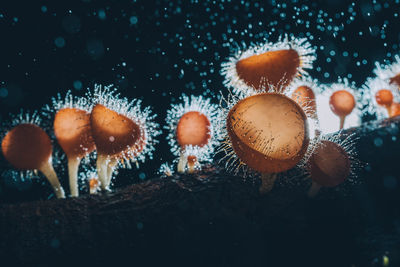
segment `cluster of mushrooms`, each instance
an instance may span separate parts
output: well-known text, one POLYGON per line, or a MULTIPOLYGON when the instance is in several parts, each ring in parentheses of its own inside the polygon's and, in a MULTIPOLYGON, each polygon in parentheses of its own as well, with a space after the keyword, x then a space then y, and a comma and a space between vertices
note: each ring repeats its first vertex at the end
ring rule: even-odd
MULTIPOLYGON (((165 128, 168 132, 167 139, 176 158, 173 164, 163 164, 159 171, 170 177, 174 171, 192 173, 201 168, 201 163, 213 161, 214 152, 224 153, 221 161, 227 170, 233 170, 236 174, 241 170, 249 170, 260 175, 262 182, 260 191, 264 193, 271 190, 278 175, 297 166, 303 168, 312 182, 308 195, 313 197, 323 187, 334 187, 344 182, 353 174, 355 158, 351 137, 342 138, 341 133, 328 134, 319 126, 324 118, 319 112, 317 105, 319 98, 327 98, 331 112, 339 118, 339 129, 346 127, 346 117, 366 111, 374 114, 378 118, 400 116, 399 92, 400 80, 400 58, 396 57, 397 62, 390 66, 377 65, 374 78, 369 78, 361 91, 346 79, 340 79, 338 83, 323 86, 308 75, 305 69, 311 68, 315 58, 315 49, 304 39, 284 36, 275 43, 268 42, 237 51, 223 64, 221 73, 225 76, 225 85, 229 90, 229 96, 217 104, 212 104, 210 98, 182 95, 180 104, 173 104, 167 112, 165 128)), ((111 87, 97 85, 93 91, 88 91, 85 97, 74 97, 69 92, 65 98, 53 98, 52 105, 46 106, 43 111, 52 127, 42 126, 37 114, 30 116, 20 116, 5 128, 1 143, 1 148, 5 159, 16 169, 22 171, 39 171, 48 179, 58 198, 64 198, 65 194, 52 164, 53 147, 50 136, 54 136, 68 159, 69 192, 72 197, 79 196, 78 173, 81 160, 91 155, 96 157, 96 177, 87 177, 91 194, 101 190, 109 190, 113 175, 117 169, 152 158, 156 137, 162 133, 149 106, 142 109, 140 101, 123 98, 111 87)))

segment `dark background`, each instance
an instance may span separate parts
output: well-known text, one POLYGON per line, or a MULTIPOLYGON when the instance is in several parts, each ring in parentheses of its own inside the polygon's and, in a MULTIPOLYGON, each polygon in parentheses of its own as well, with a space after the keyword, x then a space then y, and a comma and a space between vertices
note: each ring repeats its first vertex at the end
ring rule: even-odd
MULTIPOLYGON (((166 111, 181 93, 218 95, 220 90, 226 96, 227 90, 223 87, 220 66, 238 43, 263 42, 265 37, 274 42, 279 35, 287 33, 299 37, 309 37, 310 43, 317 47, 317 59, 309 73, 323 83, 335 82, 338 76, 347 77, 361 86, 368 76, 372 76, 375 61, 390 63, 399 52, 400 28, 400 1, 262 1, 121 1, 83 1, 0 1, 0 122, 9 120, 9 113, 18 113, 20 109, 38 110, 57 94, 72 90, 75 95, 83 95, 88 87, 93 88, 94 83, 113 84, 119 87, 121 94, 130 98, 142 98, 145 105, 151 105, 158 115, 157 121, 163 126, 166 111)), ((310 239, 303 243, 300 239, 289 245, 292 252, 307 244, 295 254, 306 258, 309 250, 311 264, 315 258, 322 261, 329 252, 338 250, 339 257, 332 262, 352 263, 354 258, 361 257, 374 266, 382 266, 381 255, 389 255, 399 262, 400 254, 398 244, 400 229, 399 211, 397 207, 400 200, 398 166, 399 135, 398 128, 392 132, 378 131, 378 139, 370 138, 367 144, 359 144, 360 159, 375 158, 359 177, 360 184, 349 188, 355 204, 354 211, 366 214, 365 220, 353 225, 346 221, 348 213, 341 214, 342 200, 329 202, 327 207, 317 202, 311 203, 309 230, 301 238, 307 239, 306 234, 310 232, 310 239), (362 247, 370 254, 371 259, 365 257, 352 235, 363 231, 362 247), (321 255, 312 255, 316 249, 321 255)), ((44 179, 37 179, 21 182, 8 174, 8 165, 1 159, 0 202, 5 203, 52 198, 52 191, 44 179)), ((154 160, 149 160, 138 170, 122 170, 116 181, 116 187, 151 178, 162 162, 173 160, 164 133, 161 137, 154 160)), ((279 240, 281 233, 289 243, 292 231, 287 232, 284 226, 276 232, 273 240, 279 240)), ((57 170, 60 174, 64 187, 68 188, 65 170, 57 170)), ((286 257, 285 251, 281 250, 277 257, 286 257)), ((280 244, 279 249, 287 245, 280 244)))
MULTIPOLYGON (((223 78, 220 74, 220 66, 238 44, 244 43, 261 42, 266 38, 274 42, 282 34, 292 34, 298 37, 308 37, 312 45, 317 47, 317 60, 309 74, 325 83, 335 82, 338 76, 347 77, 361 86, 367 77, 372 75, 375 61, 391 60, 398 51, 399 33, 399 1, 261 1, 100 1, 82 0, 78 1, 2 1, 0 5, 0 121, 8 122, 10 113, 18 113, 20 109, 37 110, 49 102, 51 97, 71 89, 75 95, 83 95, 87 88, 93 88, 94 83, 113 84, 118 87, 123 96, 143 99, 144 105, 152 105, 158 116, 157 121, 163 126, 166 112, 170 105, 181 93, 219 95, 219 91, 228 93, 222 84, 223 78)), ((129 171, 129 179, 122 175, 116 182, 123 184, 137 182, 140 177, 149 177, 156 171, 161 163, 173 159, 163 134, 157 148, 157 158, 144 164, 139 171, 129 171)), ((17 200, 22 198, 17 192, 31 187, 31 182, 15 185, 13 179, 3 173, 7 182, 0 198, 17 200)), ((40 198, 48 197, 51 192, 49 188, 45 190, 39 185, 40 198)), ((65 171, 59 171, 61 177, 65 177, 65 171)), ((8 167, 3 161, 3 170, 8 167)))

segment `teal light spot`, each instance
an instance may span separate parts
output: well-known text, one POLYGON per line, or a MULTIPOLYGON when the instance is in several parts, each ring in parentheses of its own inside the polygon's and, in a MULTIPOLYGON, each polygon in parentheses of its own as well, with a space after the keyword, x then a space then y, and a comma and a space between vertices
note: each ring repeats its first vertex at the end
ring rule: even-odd
POLYGON ((42 12, 45 13, 46 13, 48 9, 47 8, 46 6, 42 6, 41 9, 42 12))
POLYGON ((139 175, 139 178, 142 180, 144 180, 146 177, 145 173, 141 172, 139 175))
POLYGON ((100 9, 98 12, 98 15, 99 19, 104 20, 106 19, 106 14, 104 9, 100 9))
POLYGON ((133 25, 137 23, 138 22, 138 18, 135 16, 131 16, 130 19, 130 23, 133 25))
POLYGON ((57 47, 60 48, 64 47, 65 45, 65 39, 62 37, 57 37, 54 42, 57 47))
POLYGON ((82 88, 82 82, 78 80, 75 80, 73 83, 73 87, 77 90, 81 90, 82 88))
POLYGON ((3 98, 7 97, 8 95, 8 90, 5 88, 0 88, 0 97, 3 98))

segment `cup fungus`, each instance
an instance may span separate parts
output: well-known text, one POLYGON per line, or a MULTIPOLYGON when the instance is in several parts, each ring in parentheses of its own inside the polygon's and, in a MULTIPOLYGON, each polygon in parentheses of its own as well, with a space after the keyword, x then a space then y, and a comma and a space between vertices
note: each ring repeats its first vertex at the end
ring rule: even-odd
POLYGON ((390 108, 390 111, 391 117, 395 117, 400 115, 400 103, 395 102, 393 103, 392 104, 390 108))
POLYGON ((396 104, 400 99, 399 91, 397 86, 390 83, 377 77, 375 78, 368 78, 366 82, 363 87, 364 93, 363 105, 365 106, 364 112, 375 116, 379 119, 396 116, 396 104))
POLYGON ((99 191, 100 185, 99 180, 96 178, 93 177, 89 179, 89 193, 91 194, 95 194, 99 191))
POLYGON ((301 107, 294 101, 288 97, 278 93, 261 93, 243 99, 236 103, 230 111, 227 117, 227 131, 232 147, 238 158, 250 168, 262 174, 262 179, 261 192, 266 192, 271 190, 277 173, 283 172, 292 168, 302 159, 307 150, 309 142, 309 138, 307 118, 301 107))
POLYGON ((317 102, 316 95, 321 95, 321 87, 317 80, 311 78, 311 77, 304 76, 298 79, 297 79, 292 82, 287 90, 286 95, 290 95, 290 96, 297 104, 301 106, 309 120, 310 138, 313 138, 321 133, 320 128, 318 115, 317 110, 317 102))
POLYGON ((353 110, 356 104, 354 96, 349 91, 343 90, 339 90, 335 92, 330 96, 330 102, 329 100, 330 107, 333 113, 337 115, 340 119, 340 129, 343 129, 345 121, 346 116, 348 116, 353 110))
POLYGON ((285 35, 284 38, 280 37, 277 43, 266 42, 265 44, 258 45, 242 50, 237 51, 234 55, 229 58, 227 62, 222 64, 222 73, 225 77, 224 83, 227 87, 232 88, 234 93, 239 95, 242 94, 247 95, 247 91, 254 89, 259 92, 264 91, 265 83, 270 86, 285 88, 297 76, 306 74, 305 69, 312 68, 312 63, 315 59, 315 49, 309 44, 305 38, 299 39, 285 35))
POLYGON ((168 110, 166 119, 167 125, 166 127, 169 131, 168 139, 172 149, 173 154, 179 157, 177 168, 178 172, 185 173, 186 167, 190 174, 197 168, 201 167, 200 163, 206 161, 211 161, 210 156, 213 152, 215 146, 218 145, 221 138, 221 133, 220 126, 222 115, 217 105, 210 103, 210 99, 206 99, 201 96, 197 97, 193 96, 189 97, 182 95, 183 104, 172 105, 170 110, 168 110))
POLYGON ((19 170, 40 170, 50 183, 57 198, 64 198, 65 194, 63 189, 59 182, 57 175, 54 170, 52 163, 52 149, 53 151, 51 140, 45 131, 37 125, 32 123, 22 123, 15 126, 10 130, 6 134, 2 140, 1 146, 4 157, 12 166, 19 170))
POLYGON ((391 115, 391 107, 393 103, 393 95, 391 91, 387 89, 380 89, 375 95, 375 99, 378 105, 383 106, 388 112, 389 118, 391 115))
POLYGON ((302 107, 306 114, 308 118, 316 119, 317 117, 317 113, 316 100, 315 95, 311 87, 304 85, 300 85, 302 86, 297 87, 293 93, 292 93, 291 97, 296 103, 302 107))
MULTIPOLYGON (((132 161, 136 162, 140 161, 144 162, 146 155, 152 158, 152 151, 154 151, 155 137, 160 134, 158 126, 153 120, 156 116, 151 114, 151 110, 147 107, 142 111, 140 106, 141 102, 137 100, 129 101, 125 98, 119 98, 119 95, 114 95, 115 91, 111 91, 109 86, 103 90, 100 86, 96 86, 93 99, 95 104, 90 115, 90 122, 92 133, 98 156, 96 164, 100 183, 103 190, 108 190, 114 170, 117 165, 120 161, 128 162, 132 161)), ((87 96, 91 97, 90 91, 87 96)))
MULTIPOLYGON (((210 132, 210 122, 208 118, 203 114, 196 111, 189 111, 182 116, 179 120, 176 130, 176 136, 178 143, 181 147, 182 150, 184 150, 186 146, 193 146, 204 147, 209 141, 211 137, 210 132)), ((185 165, 184 163, 186 160, 189 173, 194 172, 195 165, 197 161, 197 157, 194 155, 190 155, 184 159, 181 155, 178 165, 178 172, 184 172, 185 165)))
POLYGON ((396 54, 395 58, 395 62, 389 65, 380 65, 379 62, 375 62, 376 67, 374 71, 374 72, 378 77, 380 79, 389 83, 390 84, 394 85, 398 88, 400 88, 400 56, 396 54))
POLYGON ((54 132, 58 142, 67 156, 68 160, 68 165, 70 189, 71 196, 75 197, 79 195, 78 182, 78 170, 81 159, 96 149, 92 136, 90 124, 90 115, 87 111, 74 108, 63 108, 56 113, 54 121, 54 132))
POLYGON ((308 197, 314 197, 319 191, 321 187, 335 187, 343 183, 350 176, 352 169, 351 154, 347 151, 349 151, 350 146, 345 147, 343 144, 329 140, 321 140, 317 144, 313 152, 308 161, 308 166, 310 177, 313 181, 308 193, 308 197))

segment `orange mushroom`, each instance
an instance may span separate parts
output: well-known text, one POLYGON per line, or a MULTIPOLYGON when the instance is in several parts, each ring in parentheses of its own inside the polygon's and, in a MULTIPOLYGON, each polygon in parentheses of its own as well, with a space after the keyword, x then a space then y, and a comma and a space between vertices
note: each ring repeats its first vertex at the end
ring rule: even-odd
POLYGON ((336 114, 340 119, 340 128, 341 130, 344 126, 345 118, 352 112, 356 104, 354 96, 349 92, 345 90, 339 90, 335 92, 330 96, 330 102, 329 100, 330 107, 334 114, 336 114))
POLYGON ((343 148, 338 144, 334 142, 327 140, 322 140, 320 144, 316 148, 313 153, 313 154, 309 160, 310 176, 312 180, 312 185, 308 193, 309 197, 313 197, 317 194, 321 187, 334 187, 342 183, 347 179, 351 172, 351 163, 348 155, 344 148, 343 148))
POLYGON ((96 194, 99 189, 100 185, 99 180, 96 178, 93 177, 89 179, 89 190, 90 194, 96 194))
POLYGON ((284 50, 270 51, 258 55, 254 55, 240 60, 236 63, 236 70, 238 75, 247 85, 252 87, 259 91, 263 89, 263 82, 265 79, 267 83, 275 87, 279 86, 285 87, 293 80, 298 73, 298 69, 301 63, 300 56, 296 50, 292 49, 282 49, 284 50))
POLYGON ((139 144, 144 142, 144 138, 138 124, 126 116, 118 113, 100 104, 96 104, 93 109, 90 116, 90 120, 92 131, 92 135, 98 152, 97 165, 98 174, 102 189, 108 189, 111 179, 113 169, 118 162, 118 158, 128 150, 134 149, 137 154, 144 146, 139 144))
POLYGON ((11 165, 20 170, 38 170, 43 173, 52 186, 57 198, 64 198, 65 194, 52 165, 52 145, 49 137, 44 130, 35 124, 27 123, 22 123, 11 129, 5 136, 2 141, 1 146, 4 157, 11 165))
POLYGON ((393 94, 390 90, 384 89, 380 89, 375 95, 375 97, 377 104, 382 106, 386 108, 388 112, 389 117, 391 117, 391 107, 394 99, 393 94))
POLYGON ((68 160, 69 179, 70 187, 70 192, 73 197, 79 196, 78 181, 77 183, 78 170, 81 159, 96 149, 91 133, 90 118, 90 114, 86 111, 75 108, 63 108, 56 113, 54 121, 54 131, 58 142, 67 156, 68 160))
MULTIPOLYGON (((176 130, 176 137, 182 151, 183 152, 187 146, 193 146, 204 147, 209 141, 211 137, 210 128, 211 123, 207 117, 203 114, 197 111, 189 111, 182 116, 179 120, 176 130)), ((185 167, 187 163, 189 169, 189 173, 193 173, 197 161, 197 157, 193 155, 189 155, 186 159, 182 152, 178 165, 178 172, 184 172, 185 167)))
POLYGON ((393 102, 390 108, 390 111, 391 117, 395 117, 400 115, 400 103, 394 102, 393 102))
POLYGON ((400 73, 399 73, 394 76, 390 78, 390 82, 391 84, 395 84, 400 87, 400 73))
POLYGON ((303 157, 307 149, 309 142, 309 138, 307 118, 301 107, 293 100, 281 94, 275 93, 262 93, 242 99, 230 110, 227 119, 227 131, 234 151, 241 161, 248 165, 251 168, 261 173, 262 183, 260 190, 264 192, 271 190, 277 175, 276 174, 293 168, 303 157))
POLYGON ((291 97, 295 102, 303 108, 307 116, 313 119, 317 119, 316 100, 315 95, 312 89, 308 86, 300 86, 296 88, 296 90, 292 93, 291 97))

